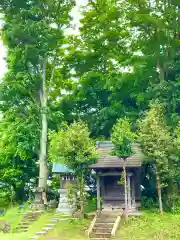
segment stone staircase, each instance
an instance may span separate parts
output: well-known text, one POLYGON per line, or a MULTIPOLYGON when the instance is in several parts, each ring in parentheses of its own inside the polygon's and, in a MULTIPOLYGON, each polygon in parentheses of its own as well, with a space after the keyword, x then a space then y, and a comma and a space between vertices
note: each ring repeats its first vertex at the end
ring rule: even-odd
POLYGON ((33 211, 29 211, 24 214, 21 221, 14 230, 13 232, 16 233, 27 232, 29 227, 33 222, 37 220, 42 213, 44 211, 31 210, 33 211))
POLYGON ((106 240, 111 239, 112 236, 115 236, 115 233, 119 224, 120 219, 123 213, 123 211, 121 210, 112 210, 108 211, 104 210, 105 211, 102 211, 98 214, 97 215, 94 220, 94 224, 92 221, 92 225, 89 227, 91 228, 88 233, 90 239, 93 240, 106 240))
POLYGON ((47 234, 48 234, 48 232, 53 230, 59 222, 66 221, 71 221, 76 219, 68 215, 64 215, 57 213, 55 213, 49 220, 48 222, 44 224, 44 226, 40 229, 41 230, 37 232, 33 235, 35 236, 30 237, 30 239, 36 239, 36 240, 47 234))

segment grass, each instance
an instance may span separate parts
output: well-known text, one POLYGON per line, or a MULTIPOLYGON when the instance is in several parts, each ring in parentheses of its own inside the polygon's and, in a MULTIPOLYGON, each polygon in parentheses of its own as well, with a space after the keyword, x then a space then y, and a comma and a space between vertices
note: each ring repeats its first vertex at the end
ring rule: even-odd
POLYGON ((142 213, 144 214, 140 217, 132 218, 127 222, 129 223, 124 223, 120 228, 117 235, 120 239, 125 240, 180 240, 180 214, 176 214, 165 213, 162 216, 157 213, 149 212, 151 211, 147 211, 142 213))
POLYGON ((27 208, 22 209, 20 213, 19 214, 18 207, 14 207, 12 208, 11 208, 7 210, 5 215, 4 216, 0 216, 0 221, 6 221, 11 224, 12 229, 14 229, 21 220, 22 218, 22 214, 27 211, 27 208))
MULTIPOLYGON (((38 218, 38 220, 33 223, 29 228, 27 232, 19 233, 11 233, 3 234, 5 233, 0 233, 0 240, 24 240, 29 238, 30 237, 34 236, 36 232, 40 231, 43 226, 44 228, 44 224, 48 222, 48 220, 52 217, 53 213, 51 212, 46 212, 38 218)), ((14 227, 19 223, 22 218, 22 214, 16 214, 18 213, 17 208, 12 208, 14 209, 9 210, 0 220, 5 220, 11 223, 12 224, 12 228, 16 228, 14 227)))
POLYGON ((41 240, 47 240, 51 239, 56 240, 70 240, 68 239, 77 240, 86 240, 88 239, 85 234, 85 232, 89 226, 90 222, 89 218, 84 220, 76 220, 69 222, 59 222, 61 223, 57 224, 57 227, 52 230, 49 234, 41 238, 41 240))
MULTIPOLYGON (((176 214, 165 213, 162 217, 157 213, 148 211, 144 211, 142 217, 130 218, 126 224, 122 222, 118 231, 117 235, 117 239, 124 240, 180 240, 180 214, 176 214)), ((70 240, 68 239, 77 240, 86 240, 85 231, 88 227, 90 223, 91 219, 86 219, 84 220, 76 220, 68 222, 59 222, 56 227, 45 236, 40 239, 43 240, 47 240, 51 239, 56 240, 70 240)), ((51 212, 47 212, 42 215, 36 222, 32 224, 26 233, 20 233, 14 234, 10 233, 6 234, 0 233, 0 240, 25 240, 32 236, 44 226, 52 216, 54 214, 51 212)), ((17 221, 13 215, 18 210, 12 209, 8 214, 7 212, 6 219, 11 216, 14 220, 14 224, 17 221)))

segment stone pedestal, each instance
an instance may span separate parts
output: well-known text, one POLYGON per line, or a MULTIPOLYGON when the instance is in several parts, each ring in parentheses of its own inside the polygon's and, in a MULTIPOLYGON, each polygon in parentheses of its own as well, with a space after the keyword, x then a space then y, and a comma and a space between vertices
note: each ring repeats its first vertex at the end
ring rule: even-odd
POLYGON ((69 215, 73 214, 75 210, 74 206, 71 205, 68 200, 67 193, 67 189, 60 189, 60 193, 59 204, 57 209, 57 213, 58 212, 65 214, 69 214, 69 215))
POLYGON ((33 209, 39 209, 43 210, 45 208, 43 203, 42 194, 44 189, 39 187, 37 188, 36 189, 35 194, 35 198, 33 203, 32 206, 33 209))

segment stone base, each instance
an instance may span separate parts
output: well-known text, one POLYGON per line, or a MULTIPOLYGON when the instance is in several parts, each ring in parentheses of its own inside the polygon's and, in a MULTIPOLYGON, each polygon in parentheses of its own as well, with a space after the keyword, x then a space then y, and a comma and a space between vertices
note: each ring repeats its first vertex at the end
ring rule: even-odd
POLYGON ((74 211, 74 209, 66 208, 58 208, 57 207, 56 212, 68 215, 73 215, 74 211))
POLYGON ((73 206, 69 204, 67 194, 67 190, 65 189, 60 189, 60 195, 59 202, 57 210, 57 212, 61 213, 66 214, 72 215, 73 214, 75 210, 73 206))
POLYGON ((32 210, 45 210, 45 208, 44 204, 37 202, 39 203, 33 202, 32 205, 32 210))

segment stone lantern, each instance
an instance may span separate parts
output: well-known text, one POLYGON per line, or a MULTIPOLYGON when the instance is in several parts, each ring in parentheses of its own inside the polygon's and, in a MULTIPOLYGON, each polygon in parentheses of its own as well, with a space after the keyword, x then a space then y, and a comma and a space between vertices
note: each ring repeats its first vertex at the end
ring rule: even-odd
POLYGON ((71 214, 73 213, 75 209, 74 208, 74 204, 70 204, 69 200, 68 199, 68 191, 67 186, 69 183, 74 184, 75 180, 74 176, 73 171, 66 166, 62 164, 56 163, 54 163, 53 166, 52 172, 58 176, 60 181, 60 187, 59 191, 60 193, 59 202, 58 206, 57 211, 58 212, 65 214, 71 214))

